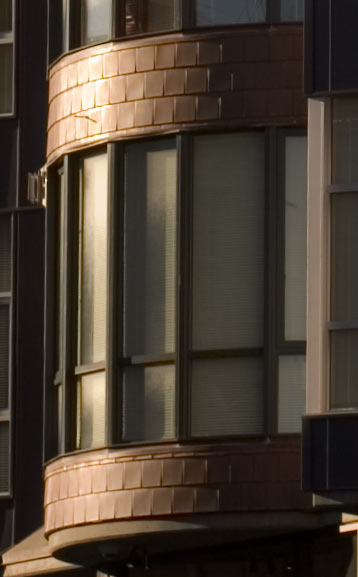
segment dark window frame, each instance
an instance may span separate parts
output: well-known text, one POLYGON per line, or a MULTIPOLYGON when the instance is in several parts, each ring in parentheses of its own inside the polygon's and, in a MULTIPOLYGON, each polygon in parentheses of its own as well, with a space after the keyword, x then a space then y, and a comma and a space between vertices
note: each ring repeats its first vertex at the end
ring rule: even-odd
POLYGON ((111 33, 108 39, 84 45, 81 44, 81 12, 79 0, 67 0, 66 23, 63 23, 62 14, 62 0, 48 0, 48 25, 49 29, 48 48, 48 64, 52 65, 61 57, 68 52, 118 40, 129 40, 137 38, 145 38, 153 36, 160 36, 170 33, 205 29, 210 30, 214 28, 226 29, 241 26, 248 26, 248 27, 281 23, 296 24, 302 22, 297 20, 283 21, 280 17, 281 4, 282 0, 267 0, 267 7, 266 18, 264 22, 239 23, 220 25, 200 26, 195 23, 195 0, 178 0, 177 14, 177 21, 173 28, 165 29, 157 31, 143 32, 132 34, 125 34, 125 0, 112 0, 112 20, 111 33))
MULTIPOLYGON (((191 352, 191 322, 192 232, 192 206, 193 140, 196 134, 182 133, 175 136, 158 137, 154 141, 176 139, 177 159, 177 205, 176 350, 174 355, 122 357, 120 352, 123 348, 123 268, 116 263, 122 262, 124 243, 124 160, 126 145, 123 141, 109 143, 106 148, 108 164, 108 229, 107 310, 112 312, 107 316, 106 375, 106 392, 107 414, 106 446, 118 445, 127 446, 188 441, 215 441, 220 442, 247 437, 242 435, 215 436, 201 437, 190 435, 190 364, 192 358, 225 358, 241 356, 248 353, 262 356, 264 364, 264 408, 263 433, 254 437, 298 434, 278 432, 278 365, 280 355, 305 355, 306 343, 301 341, 283 342, 282 323, 284 308, 282 271, 284 222, 282 215, 284 192, 282 144, 286 135, 306 136, 305 129, 269 127, 258 131, 265 135, 265 223, 264 286, 265 300, 264 323, 264 346, 256 350, 230 350, 191 352), (121 441, 122 422, 121 395, 121 377, 124 366, 171 364, 175 362, 176 433, 172 440, 121 441)), ((46 368, 45 375, 46 409, 45 461, 56 455, 75 451, 76 395, 76 376, 103 370, 103 364, 84 367, 76 367, 77 327, 77 269, 76 224, 78 216, 74 191, 78 190, 78 176, 81 159, 104 150, 102 146, 88 151, 65 156, 63 162, 65 178, 65 219, 64 296, 65 320, 62 376, 63 390, 63 437, 61 446, 57 447, 54 441, 56 424, 56 400, 54 392, 54 294, 56 273, 53 265, 54 257, 56 210, 56 175, 60 166, 52 166, 49 170, 49 189, 46 216, 47 221, 46 312, 46 368)), ((204 134, 222 135, 222 131, 211 131, 204 134)), ((129 142, 142 144, 144 139, 135 139, 129 142)))

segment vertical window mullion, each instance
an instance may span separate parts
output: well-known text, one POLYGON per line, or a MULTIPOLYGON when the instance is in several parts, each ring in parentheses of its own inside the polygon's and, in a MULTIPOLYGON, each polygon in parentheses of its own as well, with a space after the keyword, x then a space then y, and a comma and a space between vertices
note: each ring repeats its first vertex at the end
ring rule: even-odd
POLYGON ((107 295, 107 323, 106 378, 107 420, 106 441, 109 445, 119 441, 122 425, 120 421, 121 409, 120 404, 121 394, 120 371, 118 364, 118 357, 121 356, 122 346, 121 347, 123 326, 122 285, 121 279, 122 273, 121 261, 123 240, 123 212, 122 208, 123 190, 123 145, 111 143, 108 147, 108 245, 108 272, 107 295))
POLYGON ((189 398, 190 394, 189 382, 190 378, 189 356, 191 331, 191 285, 190 281, 191 275, 191 246, 192 242, 191 217, 192 181, 192 139, 190 135, 182 134, 177 138, 178 158, 178 216, 177 239, 177 333, 176 368, 177 429, 179 439, 188 438, 190 427, 190 402, 189 398))

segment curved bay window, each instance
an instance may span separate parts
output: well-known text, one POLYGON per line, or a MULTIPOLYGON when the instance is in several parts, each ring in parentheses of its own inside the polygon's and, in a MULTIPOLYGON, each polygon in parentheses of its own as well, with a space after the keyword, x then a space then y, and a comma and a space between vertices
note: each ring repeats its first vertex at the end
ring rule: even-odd
POLYGON ((63 166, 50 169, 47 218, 47 349, 46 358, 48 422, 50 444, 46 455, 119 443, 138 443, 298 432, 305 399, 305 306, 306 138, 300 131, 269 129, 263 131, 170 137, 153 140, 113 144, 87 155, 66 157, 63 166))
POLYGON ((49 0, 48 7, 50 16, 49 53, 50 63, 62 54, 73 49, 100 43, 119 38, 150 34, 159 34, 177 30, 190 29, 197 27, 203 27, 280 22, 299 22, 303 20, 303 0, 105 0, 49 0))

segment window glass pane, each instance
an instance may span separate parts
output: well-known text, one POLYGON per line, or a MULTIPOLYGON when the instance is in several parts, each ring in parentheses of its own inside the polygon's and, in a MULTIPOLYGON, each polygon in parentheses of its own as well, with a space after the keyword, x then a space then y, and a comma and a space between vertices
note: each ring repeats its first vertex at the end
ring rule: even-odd
POLYGON ((193 251, 193 348, 197 350, 263 346, 264 224, 264 138, 261 133, 196 136, 194 145, 193 251))
POLYGON ((339 321, 337 320, 345 321, 354 319, 358 319, 358 269, 357 265, 358 259, 358 194, 354 193, 341 193, 343 194, 332 195, 332 222, 331 237, 332 263, 331 267, 332 283, 332 292, 331 296, 332 310, 332 320, 339 321))
POLYGON ((127 145, 125 157, 125 251, 124 260, 125 274, 124 321, 125 355, 157 354, 175 352, 176 282, 176 252, 177 156, 175 148, 175 141, 127 145))
POLYGON ((126 0, 125 11, 125 31, 127 35, 168 30, 178 27, 179 23, 179 4, 178 0, 126 0))
POLYGON ((358 98, 348 98, 333 99, 332 149, 332 182, 344 184, 354 182, 358 182, 358 164, 357 160, 358 140, 358 98))
POLYGON ((229 24, 258 22, 264 22, 266 18, 266 0, 196 0, 196 24, 199 26, 224 25, 229 24))
POLYGON ((236 359, 196 360, 192 362, 191 409, 191 432, 193 436, 215 436, 244 434, 253 435, 262 433, 263 427, 263 362, 261 358, 241 358, 236 359))
POLYGON ((123 439, 131 441, 149 440, 158 441, 172 439, 175 435, 175 365, 164 365, 163 366, 133 367, 124 370, 123 399, 123 439))
POLYGON ((11 217, 6 215, 0 217, 0 292, 9 292, 11 288, 11 217))
POLYGON ((331 409, 354 408, 358 408, 358 331, 339 330, 331 332, 331 409))
POLYGON ((81 45, 85 45, 103 41, 109 39, 111 35, 111 29, 112 13, 111 15, 112 0, 82 0, 81 9, 81 45))
POLYGON ((105 372, 99 372, 80 377, 78 384, 78 396, 77 439, 77 448, 85 449, 103 446, 105 443, 105 408, 106 404, 105 385, 105 372))
POLYGON ((306 273, 307 259, 306 255, 307 219, 307 141, 306 137, 290 136, 285 138, 285 340, 306 340, 306 273))
POLYGON ((63 275, 64 268, 63 257, 64 211, 63 203, 64 199, 64 174, 62 170, 58 175, 58 188, 56 214, 57 215, 56 248, 56 298, 56 372, 60 370, 62 366, 62 341, 63 299, 63 284, 64 280, 63 275))
POLYGON ((9 327, 10 329, 9 320, 9 305, 0 305, 0 410, 7 409, 9 405, 8 399, 9 383, 9 327))
POLYGON ((106 303, 107 281, 107 156, 106 153, 84 159, 83 164, 82 225, 80 232, 80 263, 82 273, 80 287, 80 364, 88 364, 105 360, 106 334, 106 303))
POLYGON ((12 1, 14 0, 2 0, 1 4, 0 19, 0 33, 9 32, 12 30, 12 1))
POLYGON ((0 422, 0 492, 9 492, 9 422, 0 422))
POLYGON ((13 48, 12 44, 0 44, 0 76, 1 80, 0 87, 0 114, 5 113, 11 113, 12 111, 13 73, 13 48))
POLYGON ((304 9, 304 0, 281 0, 280 17, 281 21, 303 21, 304 9))
POLYGON ((305 390, 306 374, 306 358, 302 355, 279 356, 279 395, 278 418, 278 429, 279 433, 297 433, 301 432, 301 417, 305 414, 306 400, 305 390))

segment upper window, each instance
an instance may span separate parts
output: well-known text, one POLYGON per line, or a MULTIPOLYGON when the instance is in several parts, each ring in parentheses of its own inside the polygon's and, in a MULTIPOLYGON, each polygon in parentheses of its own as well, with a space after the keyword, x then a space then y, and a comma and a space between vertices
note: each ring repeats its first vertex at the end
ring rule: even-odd
POLYGON ((68 50, 127 36, 160 33, 186 28, 200 27, 285 21, 303 21, 303 0, 52 0, 49 4, 50 15, 49 20, 49 57, 51 61, 68 50))
POLYGON ((358 248, 358 184, 357 155, 358 99, 352 97, 333 100, 332 135, 332 183, 329 190, 331 195, 331 321, 329 325, 331 346, 331 382, 330 409, 358 408, 357 366, 358 326, 358 302, 357 298, 358 284, 357 264, 358 248))
POLYGON ((0 85, 0 115, 6 115, 13 114, 14 105, 13 104, 13 79, 14 75, 13 71, 14 61, 14 41, 13 24, 14 20, 13 9, 13 0, 4 0, 2 3, 0 15, 0 76, 1 80, 0 85))
POLYGON ((54 333, 54 360, 51 387, 59 392, 53 396, 58 405, 61 450, 85 449, 111 442, 156 442, 180 439, 298 432, 305 405, 306 137, 299 131, 262 131, 177 137, 113 145, 107 155, 105 151, 67 161, 53 177, 58 193, 47 200, 55 206, 57 226, 57 252, 51 257, 57 261, 54 333))

